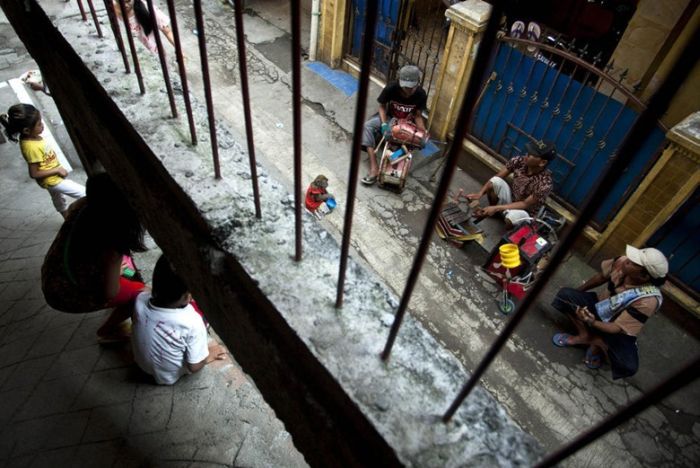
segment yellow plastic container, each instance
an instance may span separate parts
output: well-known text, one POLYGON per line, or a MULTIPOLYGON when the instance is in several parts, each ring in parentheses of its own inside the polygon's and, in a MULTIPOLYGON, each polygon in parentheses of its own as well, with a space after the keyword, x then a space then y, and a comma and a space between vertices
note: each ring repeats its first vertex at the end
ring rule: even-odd
POLYGON ((521 262, 518 245, 510 243, 508 244, 504 244, 499 247, 499 251, 502 263, 505 268, 514 268, 520 266, 521 262))

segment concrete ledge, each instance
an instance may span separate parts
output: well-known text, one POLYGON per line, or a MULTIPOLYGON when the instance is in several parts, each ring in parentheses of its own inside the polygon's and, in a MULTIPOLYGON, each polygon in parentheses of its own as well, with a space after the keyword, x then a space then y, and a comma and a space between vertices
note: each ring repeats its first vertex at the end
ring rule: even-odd
POLYGON ((533 438, 521 431, 487 392, 477 388, 450 424, 442 424, 439 419, 467 377, 467 371, 414 320, 407 316, 389 363, 380 362, 378 355, 386 339, 397 300, 374 275, 351 260, 347 274, 345 307, 340 311, 333 308, 338 265, 338 243, 309 216, 304 217, 305 260, 293 262, 293 198, 259 166, 263 220, 254 219, 248 159, 242 147, 222 123, 218 133, 223 180, 214 180, 204 109, 195 102, 200 145, 189 147, 185 118, 172 121, 156 60, 139 48, 147 94, 139 96, 135 76, 123 74, 120 57, 111 38, 101 40, 76 17, 56 21, 57 31, 33 0, 27 13, 22 2, 1 3, 16 31, 42 69, 67 126, 71 127, 86 161, 104 165, 128 195, 156 241, 178 269, 190 272, 187 280, 215 328, 291 434, 311 465, 378 465, 455 466, 472 465, 531 466, 542 454, 533 438))

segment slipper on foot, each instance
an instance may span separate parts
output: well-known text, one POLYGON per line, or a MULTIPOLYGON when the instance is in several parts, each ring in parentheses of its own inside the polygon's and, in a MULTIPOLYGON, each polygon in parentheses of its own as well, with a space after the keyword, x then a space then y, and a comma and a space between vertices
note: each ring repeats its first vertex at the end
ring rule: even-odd
POLYGON ((552 336, 552 342, 555 346, 560 347, 567 347, 571 346, 568 341, 571 336, 570 334, 564 333, 558 333, 552 336))
POLYGON ((371 176, 367 175, 361 179, 361 182, 366 185, 371 185, 375 184, 377 180, 377 176, 371 176))
POLYGON ((598 369, 602 366, 602 362, 603 358, 602 354, 593 353, 589 347, 586 352, 584 363, 590 369, 594 370, 598 369))

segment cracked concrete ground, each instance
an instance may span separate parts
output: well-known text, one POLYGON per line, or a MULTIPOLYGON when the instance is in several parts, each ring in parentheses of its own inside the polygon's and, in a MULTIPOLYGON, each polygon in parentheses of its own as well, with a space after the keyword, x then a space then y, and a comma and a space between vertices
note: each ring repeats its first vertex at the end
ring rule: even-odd
MULTIPOLYGON (((533 310, 484 378, 484 384, 508 410, 512 417, 550 451, 650 387, 698 349, 696 339, 661 315, 650 321, 640 340, 642 368, 635 378, 613 383, 606 368, 596 373, 581 366, 582 351, 554 349, 548 340, 560 321, 543 303, 533 310)), ((495 310, 493 287, 474 276, 474 266, 482 263, 487 251, 475 244, 460 252, 439 241, 433 244, 411 306, 411 312, 470 369, 474 368, 503 323, 503 317, 495 310)), ((258 13, 246 19, 256 149, 262 164, 291 185, 292 166, 290 77, 278 63, 284 60, 282 42, 288 40, 281 1, 248 1, 247 7, 258 13), (276 41, 275 48, 264 46, 276 41)), ((624 466, 694 466, 700 455, 699 391, 696 383, 663 402, 567 461, 572 467, 618 463, 624 466)), ((362 188, 358 191, 353 246, 371 268, 377 271, 396 292, 401 293, 432 197, 432 165, 414 173, 407 190, 401 196, 374 188, 362 188)), ((304 68, 303 91, 306 102, 317 104, 304 107, 304 181, 324 172, 331 180, 331 190, 339 197, 340 209, 322 222, 336 237, 342 227, 345 187, 355 96, 347 97, 304 68)), ((13 206, 3 220, 2 281, 3 319, 8 320, 18 314, 17 308, 34 313, 43 306, 35 293, 36 276, 32 277, 30 257, 12 258, 21 247, 24 256, 33 249, 34 263, 50 238, 35 245, 27 243, 28 232, 51 231, 50 210, 26 231, 32 209, 47 205, 32 185, 34 201, 24 213, 13 206)), ((232 15, 229 8, 217 3, 205 4, 210 48, 217 115, 228 121, 241 137, 244 133, 232 15)), ((26 349, 26 359, 3 363, 0 389, 9 405, 26 403, 35 386, 25 385, 22 379, 36 379, 31 369, 42 368, 26 349)), ((57 450, 46 449, 47 433, 39 441, 17 441, 14 448, 25 454, 44 446, 42 457, 117 451, 121 438, 106 442, 60 442, 57 450)), ((563 267, 558 284, 580 281, 592 271, 573 256, 563 267)), ((184 35, 191 66, 193 92, 199 95, 202 86, 196 73, 197 53, 194 35, 184 35)), ((177 2, 183 32, 194 28, 188 1, 177 2)), ((92 368, 110 382, 126 375, 112 364, 92 368)), ((14 175, 23 173, 22 161, 12 153, 1 160, 14 175)), ((88 427, 81 409, 61 420, 60 424, 88 427)), ((459 172, 455 185, 474 188, 479 183, 459 172)), ((113 409, 115 420, 119 421, 119 404, 101 401, 95 419, 105 407, 113 409)), ((11 426, 20 435, 33 429, 25 420, 11 426)), ((148 451, 155 449, 154 437, 136 437, 148 451)), ((30 346, 29 340, 20 339, 8 355, 17 357, 18 348, 30 346)), ((78 323, 86 340, 96 324, 78 323)), ((57 382, 73 385, 71 376, 57 382)), ((74 3, 64 6, 75 16, 74 3)), ((63 358, 74 367, 70 354, 63 358)), ((10 199, 3 194, 3 209, 10 199)), ((18 465, 30 458, 16 458, 18 465)), ((123 434, 113 427, 111 434, 123 434)), ((49 428, 53 424, 34 425, 49 428)))

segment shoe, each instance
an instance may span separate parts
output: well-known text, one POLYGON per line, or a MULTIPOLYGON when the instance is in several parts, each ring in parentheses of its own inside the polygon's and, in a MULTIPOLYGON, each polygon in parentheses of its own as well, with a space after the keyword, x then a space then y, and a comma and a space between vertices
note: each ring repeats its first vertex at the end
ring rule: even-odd
POLYGON ((523 21, 517 20, 512 25, 510 31, 510 36, 514 38, 521 38, 525 31, 525 25, 523 21))
POLYGON ((584 363, 588 368, 594 370, 598 369, 602 366, 603 354, 592 353, 592 347, 589 347, 586 352, 584 363))
MULTIPOLYGON (((527 34, 526 38, 531 41, 538 42, 540 38, 541 34, 541 29, 539 25, 534 22, 530 22, 527 27, 527 34)), ((537 50, 537 47, 531 45, 527 47, 528 52, 533 53, 537 50)))
POLYGON ((367 175, 361 179, 361 183, 362 183, 369 186, 375 184, 377 180, 377 176, 373 176, 367 175))
POLYGON ((566 347, 573 346, 568 343, 569 337, 570 339, 571 335, 566 333, 558 333, 554 335, 553 334, 552 340, 553 344, 558 347, 566 347))

